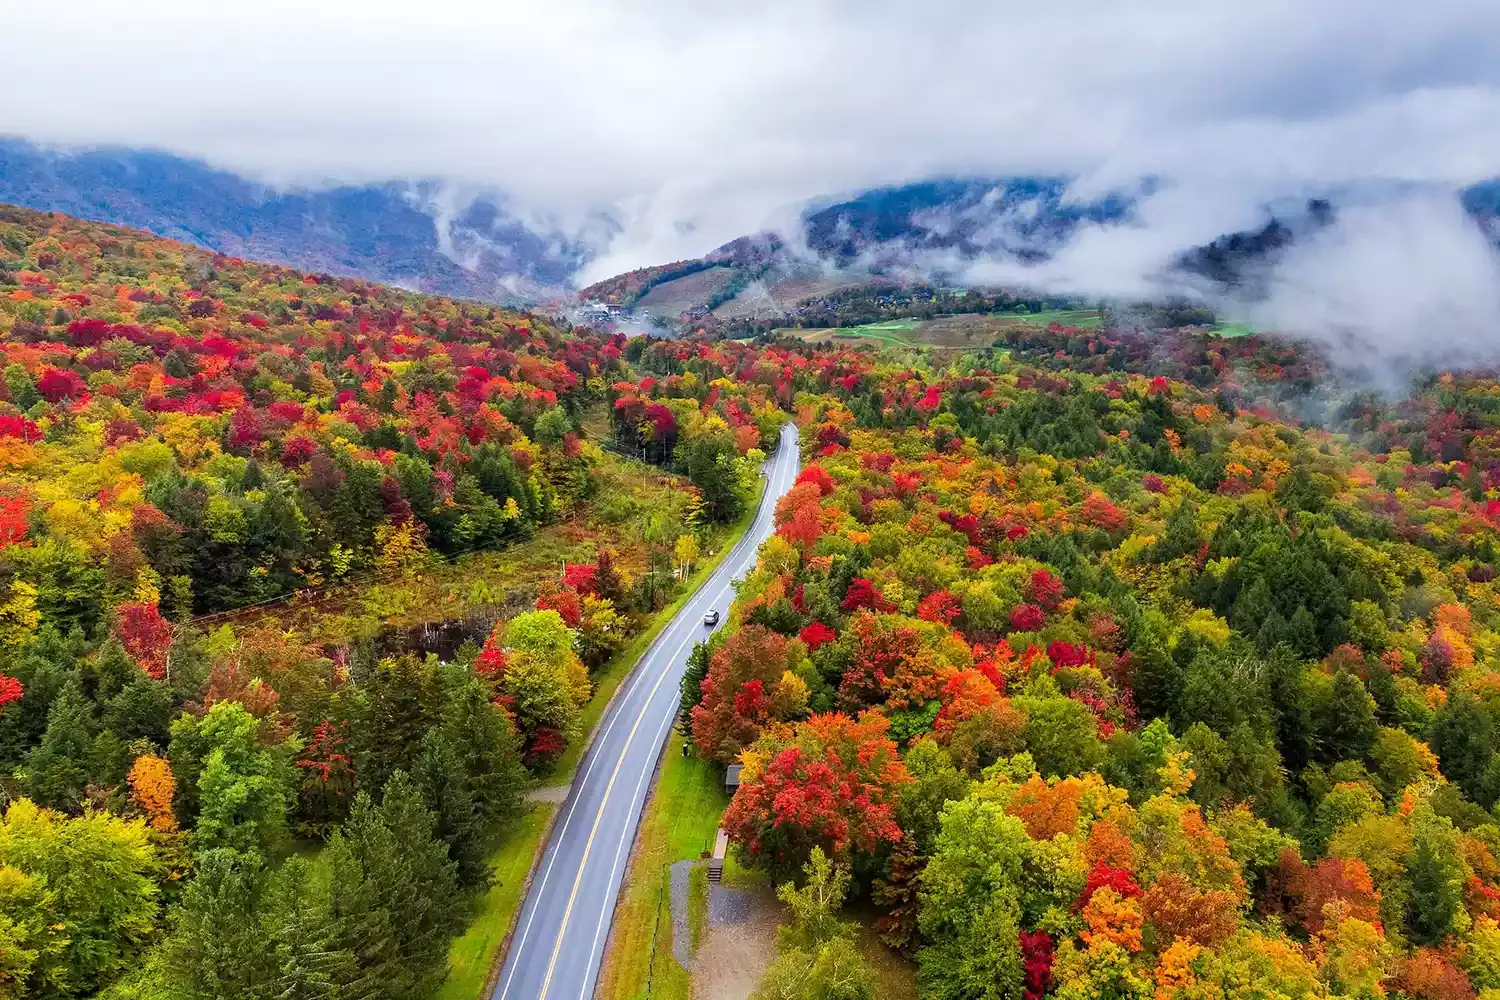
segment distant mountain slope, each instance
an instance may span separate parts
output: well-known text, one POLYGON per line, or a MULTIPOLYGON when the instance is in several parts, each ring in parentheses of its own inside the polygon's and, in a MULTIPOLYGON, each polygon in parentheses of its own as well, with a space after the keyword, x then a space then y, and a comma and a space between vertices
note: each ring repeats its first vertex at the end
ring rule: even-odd
POLYGON ((1125 219, 1134 200, 1131 193, 1111 193, 1093 201, 1068 202, 1066 178, 1020 177, 928 181, 861 192, 846 200, 812 202, 801 216, 801 232, 787 236, 765 233, 732 241, 702 258, 639 269, 587 287, 579 293, 583 299, 631 308, 668 321, 696 322, 712 316, 721 319, 765 318, 790 313, 800 302, 855 287, 891 273, 934 273, 984 254, 1004 254, 1028 261, 1044 260, 1081 222, 1104 223, 1125 219))
POLYGON ((279 261, 309 270, 352 275, 458 297, 503 301, 522 292, 561 288, 587 257, 582 246, 557 233, 537 232, 506 214, 503 201, 493 196, 474 199, 456 210, 440 207, 442 191, 432 184, 398 182, 289 192, 274 190, 200 162, 160 152, 118 149, 59 154, 19 140, 0 139, 0 201, 136 227, 241 257, 279 261))
MULTIPOLYGON (((845 200, 810 205, 800 218, 800 230, 782 238, 767 233, 734 241, 701 258, 641 269, 584 288, 580 296, 650 314, 668 322, 800 320, 826 297, 884 286, 894 277, 914 278, 939 285, 954 284, 968 262, 984 256, 1037 264, 1054 254, 1081 226, 1129 222, 1137 200, 1155 191, 1155 181, 1081 202, 1068 199, 1068 178, 1019 177, 934 180, 866 191, 845 200)), ((1317 198, 1279 203, 1258 228, 1228 234, 1179 254, 1174 267, 1189 282, 1252 295, 1270 263, 1297 241, 1331 224, 1339 214, 1336 202, 1317 198)), ((1473 186, 1460 195, 1465 209, 1500 243, 1500 184, 1499 180, 1473 186)))
POLYGON ((807 246, 822 257, 848 264, 864 256, 879 257, 893 251, 953 250, 965 256, 1002 252, 1026 259, 1042 257, 1082 221, 1100 223, 1118 221, 1126 216, 1134 198, 1126 193, 1112 193, 1092 202, 1065 202, 1068 178, 1019 177, 980 179, 938 180, 872 190, 807 214, 804 218, 807 246))
POLYGON ((1186 272, 1199 275, 1223 287, 1240 286, 1252 277, 1258 266, 1274 258, 1303 236, 1330 225, 1335 217, 1335 210, 1329 201, 1322 199, 1310 199, 1302 211, 1274 216, 1260 229, 1227 234, 1207 244, 1181 255, 1177 265, 1186 272))

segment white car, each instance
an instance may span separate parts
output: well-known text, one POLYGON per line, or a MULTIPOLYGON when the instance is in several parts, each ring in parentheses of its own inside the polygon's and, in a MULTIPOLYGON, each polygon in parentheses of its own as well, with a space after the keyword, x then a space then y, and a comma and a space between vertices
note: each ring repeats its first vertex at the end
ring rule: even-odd
POLYGON ((720 620, 720 615, 718 611, 710 609, 704 616, 703 621, 704 625, 710 627, 716 626, 720 620))

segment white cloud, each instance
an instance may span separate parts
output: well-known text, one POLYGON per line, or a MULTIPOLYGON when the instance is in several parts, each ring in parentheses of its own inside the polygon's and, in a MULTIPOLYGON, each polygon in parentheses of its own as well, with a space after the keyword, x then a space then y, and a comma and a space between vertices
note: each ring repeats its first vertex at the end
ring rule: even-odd
POLYGON ((1492 360, 1500 350, 1500 258, 1475 221, 1464 214, 1455 199, 1443 194, 1418 192, 1396 202, 1345 208, 1330 227, 1294 244, 1271 271, 1268 296, 1249 309, 1249 318, 1272 329, 1321 340, 1335 348, 1343 362, 1359 365, 1378 357, 1391 364, 1492 360))
POLYGON ((1047 280, 1104 293, 1136 290, 1181 239, 1209 238, 1231 224, 1253 221, 1265 197, 1377 177, 1451 186, 1500 173, 1500 7, 1490 0, 1268 0, 1245 4, 1176 0, 1053 3, 855 0, 687 0, 503 2, 339 0, 206 4, 175 0, 55 0, 6 10, 6 87, 0 89, 0 131, 57 143, 156 145, 285 184, 434 177, 467 190, 505 190, 509 211, 600 234, 597 212, 606 209, 622 226, 584 278, 700 253, 781 218, 808 197, 946 172, 982 175, 1035 172, 1081 174, 1080 193, 1164 175, 1176 184, 1145 208, 1147 225, 1089 229, 1051 265, 1047 280))

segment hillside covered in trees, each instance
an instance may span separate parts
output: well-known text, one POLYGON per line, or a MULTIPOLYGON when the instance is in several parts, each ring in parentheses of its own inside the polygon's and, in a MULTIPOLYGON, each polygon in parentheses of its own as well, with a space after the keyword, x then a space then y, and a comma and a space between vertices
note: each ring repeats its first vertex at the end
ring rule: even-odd
POLYGON ((1500 787, 1495 540, 1500 526, 1499 385, 1489 372, 1432 376, 1397 403, 1357 394, 1327 401, 1330 429, 1301 427, 1284 415, 1326 381, 1322 362, 1292 345, 1191 335, 1138 336, 1055 328, 952 360, 909 352, 823 354, 807 367, 794 403, 808 461, 722 634, 700 650, 684 687, 683 718, 700 755, 745 767, 724 823, 744 863, 781 880, 791 920, 758 997, 874 997, 875 983, 834 910, 847 892, 876 913, 885 942, 913 957, 924 998, 1500 997, 1500 787))
POLYGON ((584 736, 584 711, 601 668, 681 590, 701 550, 754 501, 759 463, 785 417, 776 401, 790 396, 782 374, 750 351, 692 345, 663 384, 694 387, 714 399, 656 407, 641 419, 670 445, 640 449, 618 399, 656 381, 647 344, 559 327, 534 316, 228 258, 138 232, 0 207, 0 786, 6 806, 0 824, 0 994, 16 997, 424 997, 444 978, 449 940, 468 920, 467 902, 492 879, 487 857, 523 809, 526 790, 584 736), (493 577, 464 580, 482 593, 527 601, 449 663, 410 654, 377 656, 369 642, 316 643, 276 618, 239 613, 331 590, 397 597, 443 570, 457 577, 469 553, 521 552, 544 533, 570 544, 545 550, 539 592, 517 589, 502 558, 493 577), (650 504, 615 489, 628 476, 640 481, 650 504), (588 550, 561 574, 550 553, 588 550))
POLYGON ((757 462, 788 414, 800 422, 806 465, 724 629, 694 655, 681 722, 701 756, 745 767, 725 822, 744 864, 783 880, 792 920, 762 992, 776 998, 872 997, 874 988, 835 906, 856 897, 932 998, 1403 997, 1422 1000, 1500 996, 1500 633, 1495 544, 1500 525, 1500 385, 1489 371, 1417 376, 1404 399, 1340 390, 1323 358, 1263 337, 1017 327, 992 346, 947 353, 601 336, 522 314, 227 258, 139 233, 8 209, 0 211, 0 789, 0 992, 14 997, 428 997, 442 979, 447 946, 528 788, 582 738, 581 715, 602 664, 679 591, 703 533, 753 504, 757 462), (595 546, 453 661, 322 647, 287 629, 210 616, 333 586, 373 589, 478 550, 506 551, 559 527, 599 532, 595 546), (670 469, 675 500, 598 519, 609 461, 670 469))

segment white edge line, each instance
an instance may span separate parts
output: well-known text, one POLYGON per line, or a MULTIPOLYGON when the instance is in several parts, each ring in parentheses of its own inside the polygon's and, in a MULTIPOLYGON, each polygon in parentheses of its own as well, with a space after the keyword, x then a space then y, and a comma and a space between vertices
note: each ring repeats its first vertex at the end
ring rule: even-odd
MULTIPOLYGON (((589 992, 590 980, 596 980, 597 970, 594 955, 598 948, 606 916, 611 912, 612 906, 602 905, 598 917, 595 934, 587 955, 585 978, 578 999, 583 1000, 589 992)), ((635 836, 625 837, 626 830, 623 825, 619 830, 620 836, 609 873, 605 903, 610 894, 618 895, 618 891, 622 887, 623 873, 619 873, 621 856, 627 839, 633 843, 635 836)), ((634 811, 634 826, 638 828, 641 811, 644 807, 644 801, 641 797, 642 787, 647 777, 654 774, 655 767, 643 768, 631 801, 641 800, 634 811)), ((663 726, 659 728, 653 744, 657 755, 660 754, 666 731, 675 715, 669 712, 663 726)), ((777 469, 773 477, 784 480, 789 477, 785 474, 800 463, 794 463, 784 469, 777 469)), ((732 581, 739 576, 735 574, 712 603, 717 603, 719 597, 733 592, 732 581)), ((768 483, 768 497, 773 489, 778 491, 775 499, 779 500, 781 487, 768 483)), ((667 670, 672 670, 676 655, 667 663, 667 670)), ((770 508, 773 522, 775 501, 770 508)))
MULTIPOLYGON (((548 881, 579 801, 582 797, 582 792, 600 755, 597 751, 603 747, 616 723, 627 714, 624 709, 633 695, 639 690, 641 680, 650 671, 643 670, 634 672, 620 700, 620 710, 615 712, 599 739, 592 743, 588 749, 590 760, 582 779, 576 786, 578 794, 573 796, 563 826, 556 839, 556 845, 550 850, 546 867, 543 872, 543 876, 534 893, 528 893, 528 897, 533 903, 521 935, 506 956, 506 960, 511 966, 496 1000, 505 1000, 519 964, 511 961, 512 956, 519 954, 525 945, 548 881)), ((735 554, 732 549, 725 561, 725 565, 721 566, 679 612, 676 619, 642 656, 648 666, 653 653, 661 651, 656 647, 664 648, 670 635, 676 628, 678 623, 689 624, 694 616, 683 614, 709 591, 714 577, 719 576, 724 569, 730 569, 735 554)), ((768 514, 773 524, 775 506, 780 497, 781 486, 777 485, 777 481, 786 478, 783 470, 774 467, 782 464, 773 458, 773 471, 769 477, 765 500, 769 501, 757 515, 745 537, 735 545, 736 550, 750 536, 763 515, 768 514)), ((786 447, 786 434, 783 428, 780 445, 786 447)), ((650 695, 637 719, 650 706, 650 695)), ((755 542, 751 549, 757 550, 764 538, 755 542)), ((666 664, 669 672, 676 654, 666 664)), ((732 592, 732 582, 735 577, 731 571, 729 588, 732 592)), ((629 751, 629 743, 621 752, 623 757, 629 751)), ((801 464, 794 459, 789 468, 801 464)), ((606 800, 601 800, 599 808, 603 809, 606 800)), ((709 605, 717 603, 717 597, 709 605)), ((592 963, 592 949, 589 957, 592 963)), ((659 753, 660 738, 657 744, 659 753)), ((676 715, 669 715, 669 720, 676 715)), ((679 645, 678 652, 683 648, 679 645)))

